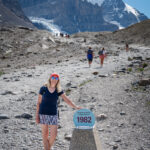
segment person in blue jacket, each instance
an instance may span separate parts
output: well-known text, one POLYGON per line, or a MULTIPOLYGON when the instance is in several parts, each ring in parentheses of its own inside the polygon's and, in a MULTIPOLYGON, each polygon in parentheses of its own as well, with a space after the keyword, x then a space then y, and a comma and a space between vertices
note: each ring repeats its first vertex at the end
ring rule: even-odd
POLYGON ((94 57, 93 51, 91 47, 90 46, 87 52, 87 57, 89 66, 90 68, 93 60, 93 55, 94 57))
POLYGON ((36 114, 36 122, 37 124, 41 124, 42 134, 43 141, 44 147, 45 150, 51 150, 52 147, 55 141, 57 135, 58 121, 58 116, 57 105, 58 97, 61 96, 67 104, 76 109, 82 109, 71 102, 71 101, 64 93, 61 89, 60 83, 60 79, 58 74, 52 73, 49 78, 48 83, 41 87, 39 92, 37 105, 36 114), (49 128, 50 130, 50 138, 49 135, 49 128))

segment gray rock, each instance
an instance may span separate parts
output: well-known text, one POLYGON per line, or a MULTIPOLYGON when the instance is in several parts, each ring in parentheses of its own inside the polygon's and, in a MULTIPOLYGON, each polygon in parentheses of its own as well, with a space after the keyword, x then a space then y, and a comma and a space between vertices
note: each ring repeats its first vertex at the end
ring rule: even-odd
POLYGON ((31 117, 33 116, 27 113, 22 113, 24 114, 15 116, 15 118, 20 118, 29 119, 33 118, 31 117))
POLYGON ((125 89, 126 92, 129 92, 131 90, 129 89, 125 89))
POLYGON ((113 150, 118 149, 118 145, 113 145, 113 150))
POLYGON ((124 123, 122 123, 117 126, 119 127, 124 127, 124 123))
POLYGON ((7 64, 8 69, 10 67, 12 66, 9 64, 7 64))
POLYGON ((20 81, 20 79, 16 79, 13 81, 20 81))
POLYGON ((28 77, 32 77, 32 75, 30 74, 28 75, 26 76, 28 77))
POLYGON ((76 75, 77 78, 81 77, 79 76, 81 75, 76 75))
POLYGON ((65 133, 64 137, 66 140, 71 141, 71 137, 73 136, 66 134, 65 133))
POLYGON ((8 129, 4 129, 3 131, 5 134, 10 132, 9 131, 8 129))
POLYGON ((97 121, 105 120, 107 117, 105 114, 100 114, 96 116, 97 121))
POLYGON ((75 88, 76 90, 77 86, 71 86, 71 88, 75 88))
POLYGON ((0 114, 0 120, 3 119, 9 119, 9 117, 5 114, 0 114))
POLYGON ((67 83, 66 86, 66 87, 70 87, 72 84, 71 83, 67 83))
POLYGON ((106 74, 103 74, 99 75, 99 77, 108 77, 108 75, 106 74))
POLYGON ((123 111, 119 113, 121 114, 119 115, 125 115, 127 114, 123 111))
POLYGON ((145 86, 150 85, 150 79, 148 78, 146 78, 139 81, 139 86, 145 86))
POLYGON ((133 59, 137 60, 141 60, 142 62, 143 58, 140 56, 136 57, 133 57, 133 59))
POLYGON ((133 67, 134 65, 133 64, 129 64, 128 67, 133 67))
POLYGON ((121 142, 121 139, 116 139, 113 141, 117 142, 121 142))
POLYGON ((7 94, 13 95, 17 95, 15 94, 11 91, 6 91, 0 94, 3 95, 9 95, 7 94))
POLYGON ((102 132, 103 131, 105 130, 103 129, 98 129, 98 131, 102 132))

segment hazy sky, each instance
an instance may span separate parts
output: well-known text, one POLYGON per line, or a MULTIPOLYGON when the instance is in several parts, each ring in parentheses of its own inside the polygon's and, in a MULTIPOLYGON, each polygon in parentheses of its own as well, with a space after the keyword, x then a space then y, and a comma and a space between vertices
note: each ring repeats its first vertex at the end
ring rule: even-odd
POLYGON ((124 2, 128 4, 134 8, 138 9, 139 11, 143 13, 149 18, 150 18, 150 0, 123 0, 124 2))

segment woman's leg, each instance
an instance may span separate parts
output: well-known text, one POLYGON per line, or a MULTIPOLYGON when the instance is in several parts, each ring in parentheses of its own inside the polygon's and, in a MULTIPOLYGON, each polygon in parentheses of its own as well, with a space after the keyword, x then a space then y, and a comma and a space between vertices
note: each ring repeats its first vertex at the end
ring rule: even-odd
POLYGON ((51 149, 55 141, 57 134, 57 130, 58 126, 56 125, 49 125, 50 129, 50 136, 49 140, 50 148, 51 149))
POLYGON ((101 57, 101 66, 103 66, 104 57, 101 57))
POLYGON ((89 68, 91 65, 92 61, 90 60, 88 60, 89 68))
POLYGON ((42 131, 42 135, 44 147, 44 150, 50 150, 49 139, 48 141, 49 132, 48 125, 46 125, 42 124, 41 127, 42 131))

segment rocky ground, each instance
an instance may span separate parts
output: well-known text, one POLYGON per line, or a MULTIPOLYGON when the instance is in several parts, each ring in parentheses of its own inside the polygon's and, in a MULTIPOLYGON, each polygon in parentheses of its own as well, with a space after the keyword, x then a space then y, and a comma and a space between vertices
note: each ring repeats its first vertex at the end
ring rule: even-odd
MULTIPOLYGON (((41 86, 45 83, 52 72, 56 72, 60 74, 62 87, 73 102, 85 108, 91 109, 95 115, 96 119, 96 124, 95 126, 99 134, 101 144, 104 150, 111 150, 115 149, 122 150, 150 150, 150 92, 150 47, 142 45, 131 44, 129 52, 125 52, 124 45, 101 41, 94 35, 98 33, 88 33, 75 35, 68 39, 66 38, 55 37, 45 31, 34 31, 27 29, 1 29, 0 46, 1 55, 0 60, 0 115, 0 149, 5 150, 43 150, 40 125, 35 125, 35 115, 38 91, 41 86), (100 69, 99 58, 97 57, 98 49, 103 46, 106 48, 108 55, 105 60, 104 67, 100 69), (95 57, 91 68, 88 68, 85 50, 90 46, 94 49, 95 57)), ((72 131, 74 127, 73 122, 73 114, 76 111, 69 107, 60 99, 59 109, 60 111, 60 123, 58 132, 58 136, 53 149, 56 150, 68 150, 70 142, 72 131)))

